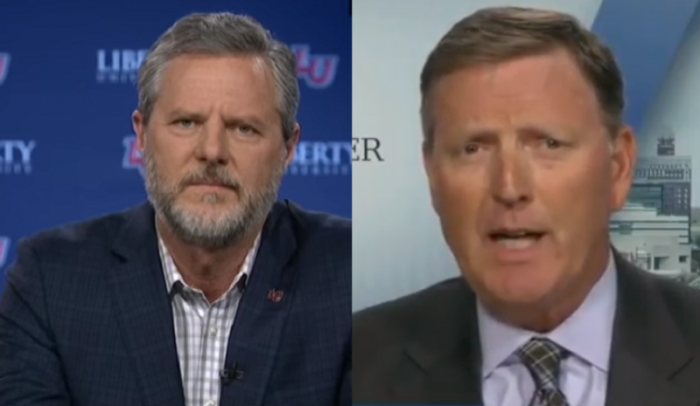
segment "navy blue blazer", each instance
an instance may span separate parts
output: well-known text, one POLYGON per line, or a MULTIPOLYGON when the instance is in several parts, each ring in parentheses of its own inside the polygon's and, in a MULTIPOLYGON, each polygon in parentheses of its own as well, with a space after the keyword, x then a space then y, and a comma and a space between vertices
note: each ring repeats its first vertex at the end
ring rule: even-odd
MULTIPOLYGON (((8 270, 7 285, 0 299, 0 405, 53 406, 185 406, 170 303, 159 258, 153 208, 147 203, 133 209, 38 234, 20 243, 16 263, 8 270)), ((314 406, 351 405, 351 221, 324 214, 306 211, 289 201, 276 202, 264 227, 258 254, 230 334, 225 365, 235 365, 241 376, 222 386, 220 406, 314 406), (267 298, 272 289, 284 292, 280 301, 267 298)))

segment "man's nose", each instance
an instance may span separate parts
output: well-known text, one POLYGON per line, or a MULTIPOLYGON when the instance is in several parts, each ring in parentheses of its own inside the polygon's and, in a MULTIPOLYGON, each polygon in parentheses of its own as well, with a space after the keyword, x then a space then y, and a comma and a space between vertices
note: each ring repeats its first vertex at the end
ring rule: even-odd
POLYGON ((206 124, 201 133, 197 148, 197 157, 201 160, 223 164, 227 163, 230 158, 229 145, 228 139, 226 133, 226 129, 223 124, 210 122, 206 124))
POLYGON ((491 181, 492 195, 494 200, 503 205, 513 208, 532 201, 533 193, 531 169, 529 164, 525 160, 518 151, 499 154, 492 168, 492 177, 491 181))

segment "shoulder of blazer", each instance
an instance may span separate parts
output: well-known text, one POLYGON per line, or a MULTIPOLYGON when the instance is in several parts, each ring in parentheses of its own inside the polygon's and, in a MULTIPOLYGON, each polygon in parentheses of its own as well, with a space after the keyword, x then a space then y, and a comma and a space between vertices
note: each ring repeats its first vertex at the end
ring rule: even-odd
POLYGON ((350 219, 345 218, 332 214, 323 212, 307 210, 288 200, 276 202, 273 212, 286 213, 291 221, 297 235, 312 235, 319 234, 324 237, 334 236, 347 238, 350 243, 352 223, 350 219))
POLYGON ((660 300, 662 305, 666 308, 668 316, 670 316, 688 345, 696 354, 700 354, 700 289, 694 288, 665 276, 656 275, 632 266, 624 271, 630 275, 626 277, 638 278, 640 290, 647 300, 660 300))
POLYGON ((65 259, 69 261, 75 256, 87 251, 108 253, 110 248, 124 226, 131 221, 138 221, 144 229, 156 228, 153 221, 154 212, 149 202, 125 210, 82 220, 43 230, 20 241, 21 245, 36 253, 40 258, 51 261, 65 259))
POLYGON ((361 358, 363 353, 371 354, 383 348, 400 347, 408 341, 425 335, 440 334, 439 327, 453 325, 456 319, 461 318, 460 314, 464 314, 469 318, 469 310, 474 307, 474 295, 461 277, 446 280, 422 290, 403 297, 358 311, 353 316, 353 354, 361 358))

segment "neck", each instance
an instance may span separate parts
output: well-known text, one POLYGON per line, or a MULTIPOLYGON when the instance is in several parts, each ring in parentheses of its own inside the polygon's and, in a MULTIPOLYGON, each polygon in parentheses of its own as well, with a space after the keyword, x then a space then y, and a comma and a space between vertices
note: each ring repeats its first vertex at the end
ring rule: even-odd
POLYGON ((538 333, 547 333, 555 329, 570 317, 582 304, 594 286, 606 271, 609 260, 609 244, 600 247, 596 247, 587 254, 590 261, 586 261, 581 265, 585 268, 579 271, 579 277, 574 279, 540 301, 529 305, 497 303, 484 303, 485 307, 497 318, 510 325, 538 333))
POLYGON ((239 273, 247 255, 253 247, 256 239, 261 230, 262 226, 257 227, 234 244, 220 249, 208 249, 185 243, 175 235, 165 221, 158 216, 156 223, 160 237, 165 245, 185 283, 192 287, 203 291, 208 300, 212 302, 221 297, 229 288, 239 273))

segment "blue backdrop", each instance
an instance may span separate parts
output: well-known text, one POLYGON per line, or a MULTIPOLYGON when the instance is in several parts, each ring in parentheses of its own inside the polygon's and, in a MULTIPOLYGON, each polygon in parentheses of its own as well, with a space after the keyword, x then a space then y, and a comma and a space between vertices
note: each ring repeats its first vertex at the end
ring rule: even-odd
POLYGON ((137 103, 135 80, 139 64, 153 41, 178 19, 192 12, 229 11, 253 16, 296 51, 301 91, 301 104, 298 119, 302 126, 302 141, 282 187, 281 197, 293 199, 307 208, 351 216, 351 21, 347 3, 343 1, 295 0, 248 0, 235 2, 220 0, 76 0, 70 1, 27 0, 0 3, 0 291, 4 283, 4 271, 13 260, 17 241, 40 230, 122 209, 142 202, 146 197, 139 169, 140 157, 132 147, 131 114, 137 103))

